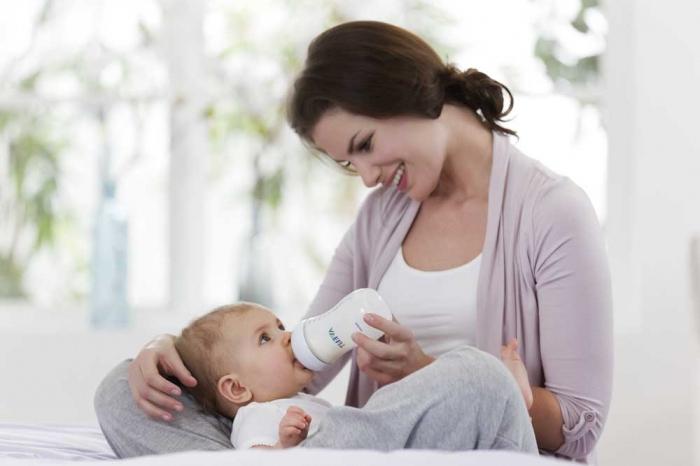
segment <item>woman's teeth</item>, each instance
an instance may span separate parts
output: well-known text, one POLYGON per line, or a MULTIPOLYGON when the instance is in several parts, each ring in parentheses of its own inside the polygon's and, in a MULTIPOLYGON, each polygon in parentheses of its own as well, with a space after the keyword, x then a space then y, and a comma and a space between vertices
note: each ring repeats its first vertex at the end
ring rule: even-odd
POLYGON ((398 186, 399 183, 404 173, 405 169, 403 162, 402 161, 392 181, 393 186, 398 186))

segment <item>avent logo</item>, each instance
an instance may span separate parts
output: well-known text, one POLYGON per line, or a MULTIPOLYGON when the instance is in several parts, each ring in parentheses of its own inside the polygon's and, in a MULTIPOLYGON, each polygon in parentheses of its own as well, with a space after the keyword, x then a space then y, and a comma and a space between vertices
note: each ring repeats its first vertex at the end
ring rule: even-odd
POLYGON ((331 339, 339 348, 343 348, 345 345, 341 339, 336 335, 332 327, 330 327, 328 333, 331 338, 331 339))

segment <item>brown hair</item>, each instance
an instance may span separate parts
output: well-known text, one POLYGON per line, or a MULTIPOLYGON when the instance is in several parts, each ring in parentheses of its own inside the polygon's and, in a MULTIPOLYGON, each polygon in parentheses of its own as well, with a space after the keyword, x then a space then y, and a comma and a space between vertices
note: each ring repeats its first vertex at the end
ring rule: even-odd
POLYGON ((186 366, 198 382, 195 387, 185 387, 199 403, 204 411, 215 414, 221 412, 217 402, 217 385, 220 378, 230 370, 225 364, 226 352, 222 344, 223 340, 222 326, 226 318, 234 314, 240 314, 259 307, 254 303, 241 302, 236 304, 221 306, 191 322, 175 340, 175 348, 186 366))
POLYGON ((498 124, 513 108, 513 96, 507 87, 473 68, 463 72, 450 63, 445 64, 433 49, 417 35, 393 25, 374 21, 356 21, 341 24, 323 32, 310 43, 304 68, 294 83, 288 104, 287 117, 292 128, 307 143, 313 144, 310 134, 326 110, 337 107, 354 114, 378 118, 406 115, 421 116, 434 119, 440 116, 444 103, 452 103, 467 106, 480 116, 485 126, 492 130, 517 136, 516 132, 498 124), (508 94, 510 102, 508 108, 504 110, 504 93, 508 94))

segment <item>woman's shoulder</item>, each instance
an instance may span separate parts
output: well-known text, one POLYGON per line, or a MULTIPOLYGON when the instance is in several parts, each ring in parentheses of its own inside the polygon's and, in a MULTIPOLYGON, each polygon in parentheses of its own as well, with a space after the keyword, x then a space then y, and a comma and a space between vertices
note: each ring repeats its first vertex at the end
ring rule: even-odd
POLYGON ((574 238, 586 237, 591 238, 598 237, 601 233, 600 223, 592 203, 587 194, 581 187, 568 177, 557 173, 550 169, 540 162, 524 156, 520 158, 522 163, 530 166, 529 185, 527 196, 527 215, 522 216, 528 220, 528 229, 533 232, 532 237, 539 250, 547 250, 546 244, 554 247, 574 238))
POLYGON ((529 205, 538 210, 556 210, 591 204, 588 197, 583 189, 567 176, 558 173, 548 167, 541 162, 522 153, 518 148, 511 146, 508 173, 506 179, 508 196, 514 199, 519 199, 525 205, 529 205))
POLYGON ((568 234, 574 231, 581 231, 599 227, 597 215, 589 198, 585 191, 567 176, 557 173, 539 161, 524 154, 518 149, 510 145, 507 173, 503 181, 504 185, 503 215, 509 216, 526 228, 527 231, 533 231, 535 237, 553 237, 549 234, 556 231, 562 234, 568 234))

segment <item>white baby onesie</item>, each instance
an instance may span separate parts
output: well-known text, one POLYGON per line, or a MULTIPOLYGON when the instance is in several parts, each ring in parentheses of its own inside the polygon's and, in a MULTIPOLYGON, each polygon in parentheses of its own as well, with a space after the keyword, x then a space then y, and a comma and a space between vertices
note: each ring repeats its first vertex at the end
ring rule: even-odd
POLYGON ((275 400, 261 403, 253 402, 239 409, 234 418, 231 435, 231 443, 237 449, 246 449, 256 445, 274 445, 279 440, 279 424, 290 406, 298 406, 312 417, 307 438, 311 437, 318 430, 319 424, 327 411, 332 405, 325 400, 303 393, 299 393, 293 397, 275 400))

